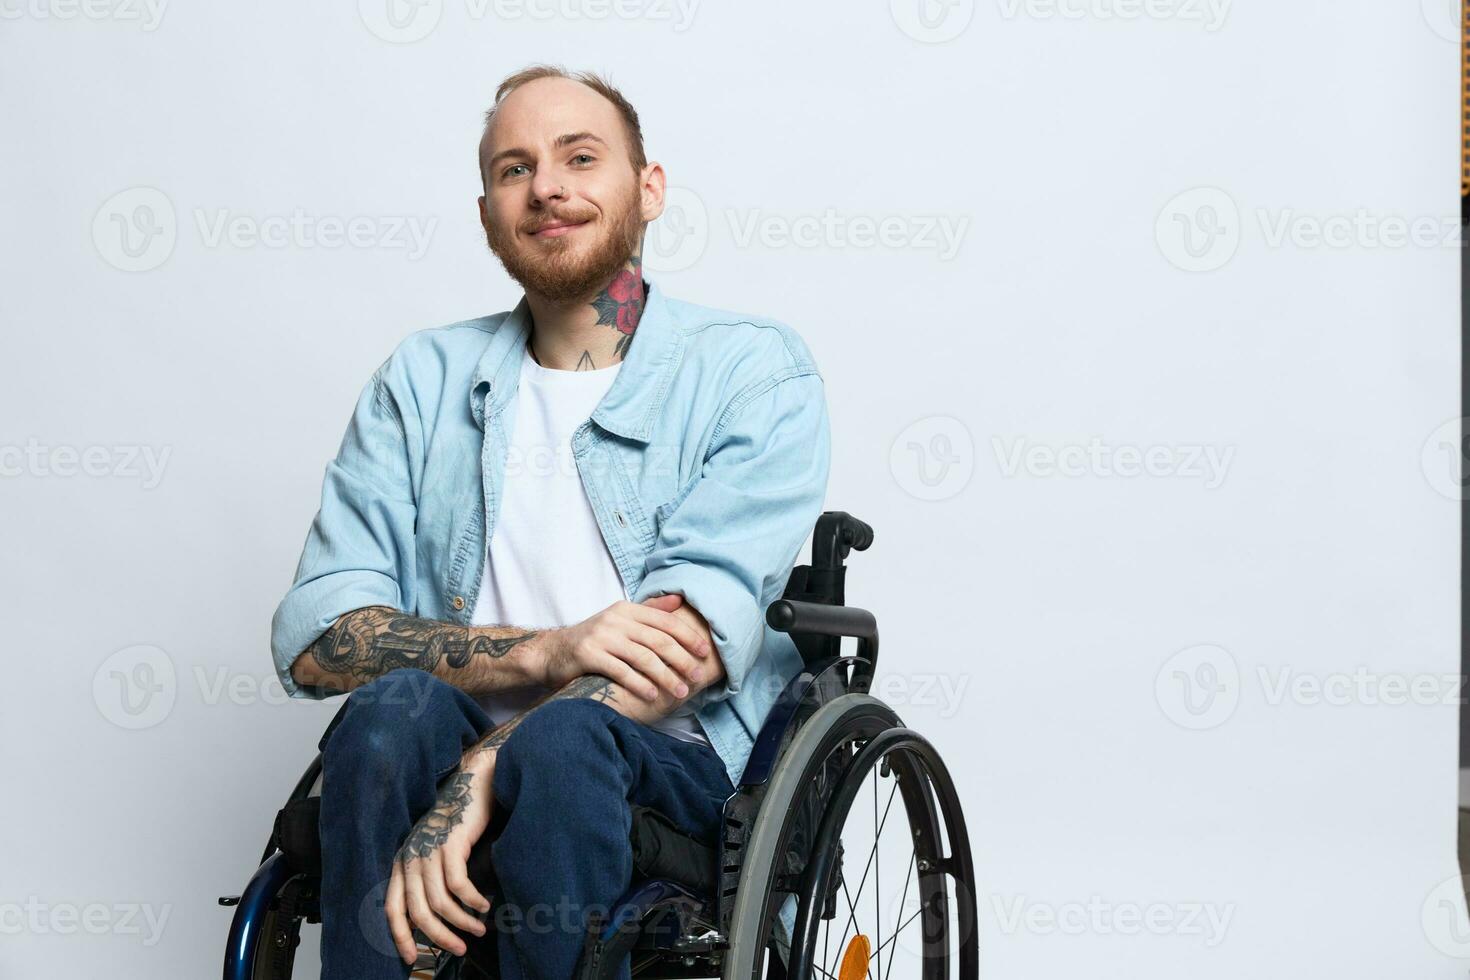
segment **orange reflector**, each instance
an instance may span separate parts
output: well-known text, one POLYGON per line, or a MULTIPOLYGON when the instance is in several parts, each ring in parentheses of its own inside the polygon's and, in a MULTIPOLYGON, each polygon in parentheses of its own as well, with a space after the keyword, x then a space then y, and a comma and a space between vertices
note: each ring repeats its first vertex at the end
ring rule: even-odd
POLYGON ((869 940, 864 934, 857 934, 849 943, 840 965, 837 980, 860 980, 867 975, 871 953, 869 940))

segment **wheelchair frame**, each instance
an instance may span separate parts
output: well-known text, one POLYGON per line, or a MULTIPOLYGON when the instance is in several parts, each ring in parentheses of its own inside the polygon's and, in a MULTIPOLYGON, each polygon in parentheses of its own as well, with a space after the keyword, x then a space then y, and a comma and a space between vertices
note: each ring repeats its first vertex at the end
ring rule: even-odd
MULTIPOLYGON (((967 980, 978 976, 974 875, 964 818, 951 779, 931 744, 901 724, 893 710, 867 695, 877 663, 879 630, 871 612, 845 605, 845 560, 851 549, 866 550, 873 540, 872 528, 843 511, 826 511, 814 529, 811 564, 793 567, 782 596, 765 610, 768 625, 793 637, 804 668, 788 683, 762 725, 736 790, 724 803, 721 840, 712 849, 714 893, 704 897, 675 880, 635 878, 608 916, 592 919, 576 974, 585 980, 612 980, 624 957, 631 957, 633 975, 648 980, 690 977, 751 977, 764 956, 766 978, 785 980, 788 965, 802 978, 811 975, 804 949, 791 940, 814 935, 818 918, 832 917, 841 866, 841 820, 865 772, 877 763, 901 776, 905 807, 922 815, 915 839, 925 919, 925 978, 949 977, 949 955, 931 936, 944 933, 948 910, 941 878, 954 877, 960 930, 959 975, 967 980), (772 894, 799 895, 799 912, 784 949, 766 939, 778 916, 768 914, 772 894), (771 867, 753 868, 749 861, 752 841, 771 867), (857 639, 856 655, 843 656, 839 645, 845 636, 857 639), (792 857, 793 833, 811 855, 803 861, 792 857), (942 855, 941 814, 948 833, 950 856, 942 855), (806 786, 830 784, 830 792, 801 795, 806 786), (773 792, 782 813, 762 807, 773 792), (833 737, 848 739, 834 756, 833 737), (793 751, 803 772, 786 763, 793 751)), ((316 922, 317 876, 292 861, 282 846, 282 817, 308 800, 322 769, 319 754, 299 779, 278 819, 260 864, 241 895, 221 897, 220 904, 235 907, 224 963, 224 980, 283 980, 290 976, 302 918, 316 922)), ((440 951, 432 963, 435 978, 460 977, 465 962, 440 951)))

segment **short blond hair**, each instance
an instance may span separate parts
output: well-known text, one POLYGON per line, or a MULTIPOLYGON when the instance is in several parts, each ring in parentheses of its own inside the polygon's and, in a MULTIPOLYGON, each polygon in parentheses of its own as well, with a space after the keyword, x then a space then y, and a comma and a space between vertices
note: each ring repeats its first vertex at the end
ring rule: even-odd
MULTIPOLYGON (((637 111, 615 86, 599 75, 591 71, 569 72, 559 65, 537 64, 520 70, 506 77, 497 88, 494 103, 485 113, 482 134, 488 132, 501 103, 520 86, 540 78, 555 77, 578 82, 591 88, 613 104, 623 121, 629 149, 629 158, 636 173, 648 165, 637 111)), ((482 158, 479 163, 482 186, 487 186, 482 158)))

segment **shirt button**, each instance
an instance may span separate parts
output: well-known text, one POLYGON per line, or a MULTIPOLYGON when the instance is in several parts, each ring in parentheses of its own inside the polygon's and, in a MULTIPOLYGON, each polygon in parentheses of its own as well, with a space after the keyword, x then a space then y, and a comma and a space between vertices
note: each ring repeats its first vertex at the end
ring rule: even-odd
POLYGON ((455 596, 451 602, 456 610, 462 610, 465 606, 465 599, 461 596, 455 596))

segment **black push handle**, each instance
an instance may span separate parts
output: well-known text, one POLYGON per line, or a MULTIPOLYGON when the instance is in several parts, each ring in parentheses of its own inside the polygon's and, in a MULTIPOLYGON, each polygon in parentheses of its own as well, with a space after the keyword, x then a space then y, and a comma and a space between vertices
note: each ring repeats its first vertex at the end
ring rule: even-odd
POLYGON ((872 543, 874 534, 871 526, 844 511, 824 511, 818 519, 813 538, 813 569, 839 569, 850 550, 865 551, 872 543))

